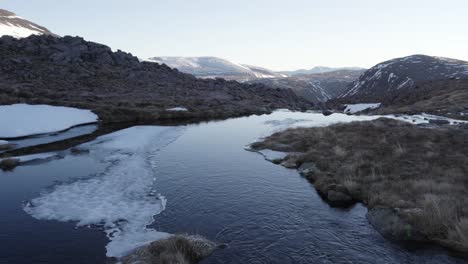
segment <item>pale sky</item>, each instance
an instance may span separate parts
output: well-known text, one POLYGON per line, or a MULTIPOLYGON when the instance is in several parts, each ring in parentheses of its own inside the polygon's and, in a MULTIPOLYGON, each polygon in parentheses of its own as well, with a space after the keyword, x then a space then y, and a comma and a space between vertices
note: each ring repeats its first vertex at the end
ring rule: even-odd
POLYGON ((46 27, 58 35, 79 35, 88 40, 105 44, 114 49, 121 49, 143 58, 158 56, 216 56, 240 63, 255 65, 277 70, 290 70, 318 66, 353 66, 370 67, 384 60, 415 54, 423 54, 468 60, 468 0, 462 0, 292 0, 286 1, 270 0, 52 0, 0 0, 0 7, 46 27))

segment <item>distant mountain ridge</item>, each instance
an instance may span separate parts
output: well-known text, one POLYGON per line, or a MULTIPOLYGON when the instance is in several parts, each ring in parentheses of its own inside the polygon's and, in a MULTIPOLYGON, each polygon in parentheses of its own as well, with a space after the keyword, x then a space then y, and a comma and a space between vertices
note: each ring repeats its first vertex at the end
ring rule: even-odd
POLYGON ((268 78, 287 77, 284 75, 265 68, 243 64, 239 64, 220 58, 207 56, 205 57, 153 57, 148 59, 148 61, 164 64, 172 68, 175 68, 182 72, 191 74, 200 78, 222 78, 228 80, 234 80, 242 82, 257 79, 268 78))
POLYGON ((281 71, 279 72, 289 76, 305 75, 312 74, 323 73, 340 71, 344 70, 353 71, 358 71, 365 70, 365 68, 355 67, 331 67, 321 66, 317 66, 310 69, 301 69, 293 71, 281 71))
POLYGON ((46 28, 16 15, 15 13, 2 9, 0 9, 0 36, 8 35, 12 36, 16 38, 22 38, 27 37, 31 35, 55 35, 46 28))

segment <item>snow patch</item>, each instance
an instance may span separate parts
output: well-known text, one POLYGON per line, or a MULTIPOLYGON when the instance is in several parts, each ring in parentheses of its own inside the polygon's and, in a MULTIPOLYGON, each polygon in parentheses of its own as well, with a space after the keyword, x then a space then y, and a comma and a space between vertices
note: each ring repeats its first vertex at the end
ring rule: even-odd
POLYGON ((188 109, 184 107, 176 107, 172 108, 166 109, 166 111, 188 111, 188 109))
POLYGON ((27 37, 31 35, 42 35, 43 33, 39 31, 32 30, 24 27, 20 27, 9 23, 4 24, 0 23, 0 34, 1 36, 5 35, 9 35, 14 37, 17 38, 22 38, 27 37))
POLYGON ((42 105, 14 104, 0 106, 0 124, 8 124, 0 126, 0 138, 13 138, 53 132, 65 130, 77 125, 96 122, 98 118, 95 114, 88 110, 79 109, 67 107, 62 107, 42 105))
POLYGON ((95 141, 81 145, 80 147, 90 149, 90 155, 109 165, 103 172, 90 178, 58 185, 52 190, 47 192, 25 204, 24 210, 35 218, 41 220, 74 221, 78 227, 87 226, 97 226, 103 229, 110 241, 106 247, 108 257, 121 257, 133 250, 150 242, 167 237, 167 234, 148 227, 154 221, 153 217, 165 209, 166 199, 156 192, 156 172, 155 156, 163 148, 177 139, 184 131, 184 127, 168 127, 142 126, 130 128, 97 138, 95 141))
POLYGON ((344 113, 348 113, 352 114, 363 111, 369 109, 375 109, 380 107, 381 105, 381 103, 361 103, 359 104, 347 104, 345 109, 344 112, 344 113))

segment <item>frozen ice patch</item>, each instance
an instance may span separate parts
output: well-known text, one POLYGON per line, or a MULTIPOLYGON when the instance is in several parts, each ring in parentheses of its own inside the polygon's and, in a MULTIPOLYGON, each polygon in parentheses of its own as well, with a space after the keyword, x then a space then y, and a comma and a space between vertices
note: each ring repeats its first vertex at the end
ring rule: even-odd
POLYGON ((89 110, 78 109, 74 108, 43 105, 14 104, 12 105, 4 105, 0 106, 0 124, 8 124, 0 126, 0 138, 11 138, 22 137, 31 135, 48 133, 65 130, 77 125, 96 122, 97 120, 97 116, 89 110))
POLYGON ((258 151, 266 160, 271 161, 281 160, 285 158, 288 154, 284 152, 275 151, 267 149, 262 150, 258 151))
POLYGON ((80 146, 90 148, 90 155, 95 155, 97 159, 110 164, 105 171, 93 177, 67 184, 58 185, 51 191, 32 200, 24 206, 24 210, 35 218, 43 220, 76 221, 78 226, 100 226, 111 240, 106 247, 108 257, 121 257, 136 248, 158 239, 165 238, 168 234, 146 227, 154 221, 153 217, 165 209, 166 199, 157 193, 155 183, 157 173, 154 158, 160 150, 177 139, 185 129, 181 127, 159 127, 144 126, 140 127, 133 127, 100 137, 94 141, 80 146))
MULTIPOLYGON (((49 153, 42 153, 27 155, 22 156, 10 157, 7 159, 16 159, 20 162, 26 162, 38 160, 42 160, 49 159, 55 157, 59 156, 57 155, 59 154, 51 152, 49 153)), ((0 161, 2 160, 1 158, 0 161)))

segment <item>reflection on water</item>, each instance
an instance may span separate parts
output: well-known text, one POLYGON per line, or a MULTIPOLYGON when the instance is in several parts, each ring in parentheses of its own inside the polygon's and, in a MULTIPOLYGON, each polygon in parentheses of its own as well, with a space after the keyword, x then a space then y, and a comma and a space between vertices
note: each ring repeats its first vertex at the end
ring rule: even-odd
MULTIPOLYGON (((151 143, 145 144, 144 151, 120 151, 109 153, 104 149, 96 148, 96 155, 105 155, 110 159, 96 159, 93 151, 88 155, 72 156, 35 167, 20 167, 12 173, 0 175, 0 210, 5 213, 0 216, 1 235, 0 244, 8 246, 0 251, 0 262, 15 263, 105 263, 105 247, 108 243, 102 227, 74 228, 76 223, 36 220, 22 210, 23 202, 51 196, 58 189, 69 188, 81 180, 100 185, 97 177, 108 176, 125 163, 133 164, 136 155, 145 155, 144 160, 150 163, 155 178, 154 189, 166 198, 167 204, 163 213, 153 212, 155 221, 148 229, 174 233, 199 234, 220 242, 228 243, 228 248, 217 251, 202 263, 466 263, 462 260, 452 257, 440 249, 410 250, 386 241, 370 226, 365 217, 366 210, 361 204, 347 210, 331 208, 321 200, 311 185, 296 172, 268 162, 259 154, 243 150, 246 145, 279 129, 303 125, 326 125, 331 123, 355 120, 367 120, 374 117, 354 117, 338 114, 327 117, 320 114, 306 113, 275 112, 271 115, 255 116, 187 126, 178 139, 163 148, 151 143)), ((62 208, 68 208, 73 199, 62 200, 58 194, 55 200, 43 199, 51 215, 55 212, 62 217, 68 217, 62 208)), ((123 191, 118 188, 101 188, 91 185, 86 186, 115 196, 115 205, 124 202, 123 198, 115 192, 123 191)), ((109 140, 124 149, 132 145, 130 141, 121 142, 116 138, 109 140)), ((97 199, 88 214, 103 205, 97 199)), ((129 211, 122 215, 122 221, 131 221, 129 211)), ((125 176, 141 179, 129 171, 125 176)), ((133 140, 140 142, 138 134, 134 134, 133 140)), ((76 200, 84 198, 76 191, 76 200)), ((138 199, 139 193, 132 197, 138 199)))

